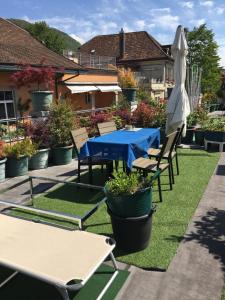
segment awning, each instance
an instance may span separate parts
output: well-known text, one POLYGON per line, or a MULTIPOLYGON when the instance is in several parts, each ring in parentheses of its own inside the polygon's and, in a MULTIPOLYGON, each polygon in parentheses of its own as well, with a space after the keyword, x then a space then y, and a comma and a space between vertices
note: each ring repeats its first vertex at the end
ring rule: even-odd
POLYGON ((121 91, 121 89, 118 85, 98 85, 97 88, 102 92, 112 92, 119 91, 117 92, 121 91))
POLYGON ((70 90, 72 94, 77 93, 82 93, 94 91, 96 91, 99 89, 95 86, 89 85, 67 85, 67 88, 70 89, 70 90))

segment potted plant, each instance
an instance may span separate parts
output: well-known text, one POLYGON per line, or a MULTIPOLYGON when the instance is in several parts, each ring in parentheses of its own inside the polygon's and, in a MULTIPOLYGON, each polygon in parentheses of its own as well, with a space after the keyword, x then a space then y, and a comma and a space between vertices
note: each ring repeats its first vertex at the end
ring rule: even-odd
POLYGON ((35 153, 36 149, 35 145, 33 144, 32 143, 30 139, 26 138, 23 140, 15 143, 11 145, 6 145, 4 149, 5 154, 7 158, 6 167, 6 172, 7 176, 11 177, 20 176, 27 174, 28 170, 28 157, 30 157, 35 153))
POLYGON ((36 85, 38 89, 31 91, 31 97, 33 112, 48 111, 53 99, 53 90, 55 75, 55 70, 51 67, 43 66, 43 62, 40 67, 33 67, 29 65, 23 66, 21 70, 14 73, 11 77, 12 80, 16 86, 16 87, 20 88, 24 86, 30 87, 36 85))
POLYGON ((202 127, 205 131, 205 139, 210 141, 225 142, 225 118, 217 117, 219 118, 212 118, 205 122, 204 123, 202 127))
POLYGON ((50 110, 49 121, 49 129, 51 137, 52 151, 53 159, 53 163, 60 165, 67 164, 71 162, 72 158, 72 151, 73 147, 70 133, 74 126, 74 114, 72 109, 70 105, 65 101, 60 101, 59 103, 55 103, 51 106, 50 110))
POLYGON ((150 180, 144 179, 136 173, 132 173, 128 175, 124 172, 118 172, 113 174, 114 178, 107 181, 104 189, 107 199, 108 212, 111 218, 112 225, 114 236, 118 246, 122 249, 131 251, 137 251, 146 248, 149 242, 151 233, 152 215, 153 211, 152 204, 152 184, 150 180))
POLYGON ((118 75, 119 83, 122 88, 123 95, 124 95, 126 99, 130 102, 135 102, 136 98, 137 84, 134 73, 130 68, 127 69, 123 68, 119 68, 118 71, 118 75))
POLYGON ((0 182, 3 182, 5 179, 5 167, 6 161, 4 148, 5 144, 5 141, 1 140, 0 141, 0 182))
POLYGON ((37 149, 37 150, 34 155, 31 156, 29 160, 29 169, 32 170, 47 168, 48 164, 50 139, 50 132, 48 124, 48 120, 41 120, 41 122, 38 118, 37 120, 33 120, 32 122, 25 124, 24 128, 25 136, 29 137, 32 141, 32 143, 36 145, 37 149))

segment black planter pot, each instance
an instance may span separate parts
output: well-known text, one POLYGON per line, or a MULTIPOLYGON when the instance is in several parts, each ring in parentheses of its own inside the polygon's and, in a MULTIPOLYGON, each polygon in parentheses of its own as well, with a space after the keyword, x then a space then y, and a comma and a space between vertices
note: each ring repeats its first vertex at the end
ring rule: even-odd
POLYGON ((196 130, 195 133, 195 143, 198 145, 202 146, 204 145, 205 131, 206 130, 196 130))
POLYGON ((108 212, 111 218, 112 227, 115 240, 118 247, 123 250, 131 252, 139 251, 144 249, 148 246, 150 239, 151 235, 152 223, 152 216, 154 211, 152 209, 149 215, 133 218, 124 218, 114 215, 108 208, 108 212))
POLYGON ((225 142, 225 132, 215 131, 206 131, 205 134, 205 139, 210 141, 225 142))
POLYGON ((187 136, 183 137, 182 136, 181 143, 186 144, 192 144, 193 142, 194 131, 194 127, 190 127, 192 128, 187 128, 186 135, 187 136))
POLYGON ((165 142, 166 136, 165 128, 160 128, 160 144, 163 144, 165 142))

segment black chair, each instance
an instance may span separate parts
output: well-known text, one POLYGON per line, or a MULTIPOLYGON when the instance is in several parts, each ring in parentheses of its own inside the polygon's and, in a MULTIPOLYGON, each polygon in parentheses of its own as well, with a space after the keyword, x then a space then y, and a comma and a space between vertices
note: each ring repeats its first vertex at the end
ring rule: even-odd
POLYGON ((170 190, 172 190, 172 168, 169 162, 167 161, 166 163, 162 162, 163 157, 168 156, 170 156, 172 151, 173 151, 177 137, 180 131, 176 131, 171 134, 167 136, 165 142, 162 147, 158 156, 156 160, 150 160, 149 158, 145 158, 141 157, 133 161, 132 167, 133 167, 140 171, 143 171, 143 175, 145 176, 149 173, 152 173, 157 174, 159 195, 160 201, 161 203, 162 201, 162 196, 161 183, 160 176, 164 171, 168 169, 169 175, 169 180, 170 190))
POLYGON ((94 156, 89 156, 82 159, 80 159, 80 150, 83 145, 88 141, 88 134, 86 128, 82 128, 75 130, 71 131, 71 135, 72 139, 74 145, 78 160, 78 182, 80 182, 80 167, 83 166, 88 166, 89 172, 89 182, 91 185, 93 181, 93 177, 92 166, 102 166, 106 165, 109 175, 112 171, 112 161, 110 160, 100 158, 102 157, 94 156))
MULTIPOLYGON (((175 145, 173 151, 172 151, 169 156, 169 152, 167 152, 163 158, 164 159, 166 159, 171 166, 172 173, 172 177, 173 183, 175 183, 174 176, 173 164, 173 160, 175 157, 177 175, 179 175, 179 168, 178 155, 177 148, 180 142, 180 139, 185 125, 184 124, 179 128, 178 129, 178 133, 176 138, 175 145)), ((160 153, 160 149, 150 148, 149 147, 148 152, 149 158, 158 158, 160 153)))

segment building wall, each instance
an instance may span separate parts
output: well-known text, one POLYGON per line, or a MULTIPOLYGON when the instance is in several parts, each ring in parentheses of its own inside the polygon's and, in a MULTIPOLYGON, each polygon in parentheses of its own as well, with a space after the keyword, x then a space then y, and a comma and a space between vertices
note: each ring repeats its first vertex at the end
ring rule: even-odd
MULTIPOLYGON (((16 110, 18 101, 21 101, 21 105, 31 101, 31 96, 30 91, 37 90, 37 86, 33 85, 28 87, 16 88, 13 86, 11 78, 12 72, 0 72, 0 90, 13 90, 15 103, 15 108, 16 110)), ((72 78, 72 74, 66 74, 60 79, 64 80, 70 78, 67 82, 88 83, 98 84, 101 83, 118 83, 117 73, 112 73, 108 74, 105 72, 102 74, 90 74, 80 75, 76 77, 72 78)), ((74 110, 78 110, 89 109, 92 107, 91 103, 86 103, 86 97, 85 93, 77 94, 71 94, 70 90, 63 84, 58 84, 58 99, 71 99, 71 103, 74 109, 74 110)), ((115 93, 108 93, 96 92, 96 99, 95 104, 96 108, 101 107, 108 106, 112 104, 115 98, 115 93)), ((25 115, 29 113, 32 109, 31 104, 29 109, 25 112, 25 115)))

